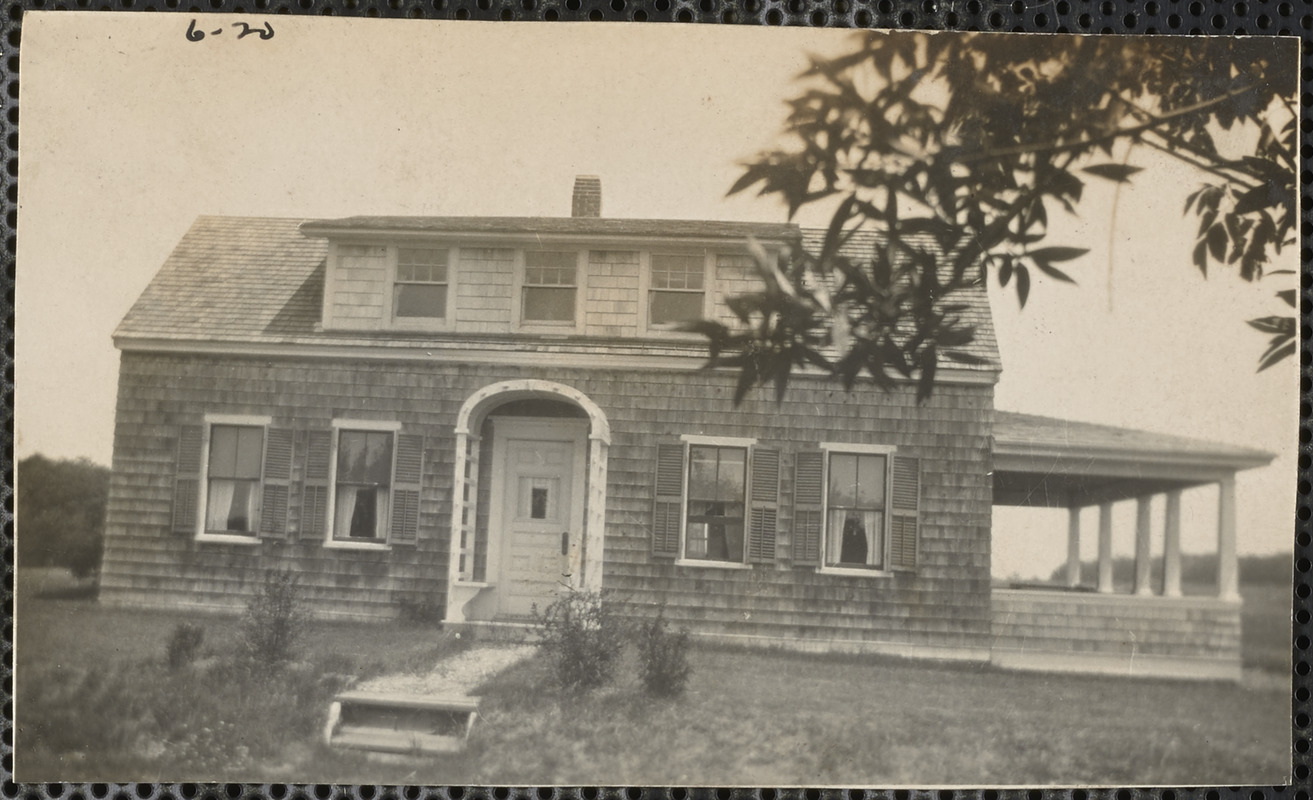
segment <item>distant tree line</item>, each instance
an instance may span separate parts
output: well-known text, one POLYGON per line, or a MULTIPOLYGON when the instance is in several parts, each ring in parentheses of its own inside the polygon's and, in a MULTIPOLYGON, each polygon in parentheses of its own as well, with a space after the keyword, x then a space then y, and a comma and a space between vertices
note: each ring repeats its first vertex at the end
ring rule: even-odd
MULTIPOLYGON (((1259 556, 1241 556, 1238 561, 1240 583, 1276 585, 1290 584, 1293 573, 1292 555, 1287 553, 1259 556)), ((1182 554, 1181 567, 1182 583, 1186 585, 1209 585, 1215 582, 1217 577, 1217 554, 1182 554)), ((1130 557, 1120 557, 1113 560, 1113 575, 1115 585, 1134 583, 1135 561, 1130 557)), ((1092 585, 1097 584, 1097 562, 1081 562, 1081 584, 1092 585)), ((1048 580, 1055 583, 1063 583, 1066 579, 1066 565, 1061 565, 1053 571, 1048 580)), ((1158 557, 1152 560, 1152 572, 1156 581, 1162 570, 1162 558, 1158 557)))
POLYGON ((23 567, 67 567, 76 577, 83 578, 94 573, 100 566, 110 470, 85 459, 51 459, 37 453, 18 462, 16 474, 16 562, 23 567))

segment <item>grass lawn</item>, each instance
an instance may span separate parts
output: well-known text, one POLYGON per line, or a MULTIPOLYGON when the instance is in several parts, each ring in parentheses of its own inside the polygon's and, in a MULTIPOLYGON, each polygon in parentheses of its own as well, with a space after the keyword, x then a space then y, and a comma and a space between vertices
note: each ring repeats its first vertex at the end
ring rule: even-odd
MULTIPOLYGON (((1243 685, 1029 674, 890 659, 695 647, 689 692, 677 701, 649 700, 640 693, 633 653, 627 653, 616 685, 576 700, 561 700, 551 686, 549 664, 534 657, 483 685, 481 714, 465 754, 387 761, 327 749, 317 741, 328 699, 353 676, 427 667, 461 643, 424 629, 393 624, 311 626, 301 664, 275 676, 253 675, 216 656, 173 672, 164 663, 164 646, 175 623, 186 620, 205 624, 207 645, 218 652, 236 642, 236 620, 106 609, 86 600, 34 598, 20 585, 16 703, 16 770, 21 780, 198 780, 408 784, 963 785, 1094 783, 1125 785, 1280 784, 1288 780, 1290 745, 1288 671, 1243 685)), ((1288 665, 1289 644, 1264 649, 1269 663, 1281 649, 1288 665)))

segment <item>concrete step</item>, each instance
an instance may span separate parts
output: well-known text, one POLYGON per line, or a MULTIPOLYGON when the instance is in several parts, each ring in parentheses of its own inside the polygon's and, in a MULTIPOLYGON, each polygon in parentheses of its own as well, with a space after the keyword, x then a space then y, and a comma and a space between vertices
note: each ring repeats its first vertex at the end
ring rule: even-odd
POLYGON ((421 754, 458 752, 462 751, 477 714, 478 698, 463 696, 441 696, 351 691, 339 694, 330 705, 324 740, 331 746, 368 750, 382 753, 421 754))

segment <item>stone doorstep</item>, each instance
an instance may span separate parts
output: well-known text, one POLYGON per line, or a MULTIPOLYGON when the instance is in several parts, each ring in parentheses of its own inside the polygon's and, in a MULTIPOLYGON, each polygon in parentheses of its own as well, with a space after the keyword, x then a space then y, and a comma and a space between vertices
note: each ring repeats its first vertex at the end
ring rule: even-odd
POLYGON ((338 694, 330 705, 328 719, 325 729, 325 741, 329 746, 363 750, 378 753, 409 755, 446 754, 462 752, 477 715, 479 698, 463 696, 410 695, 395 693, 375 693, 359 691, 349 691, 338 694), (408 721, 415 724, 414 728, 386 727, 375 725, 343 722, 343 707, 388 711, 414 712, 408 721), (442 715, 464 715, 464 722, 455 733, 434 733, 442 715), (433 718, 425 723, 425 712, 432 714, 433 718))

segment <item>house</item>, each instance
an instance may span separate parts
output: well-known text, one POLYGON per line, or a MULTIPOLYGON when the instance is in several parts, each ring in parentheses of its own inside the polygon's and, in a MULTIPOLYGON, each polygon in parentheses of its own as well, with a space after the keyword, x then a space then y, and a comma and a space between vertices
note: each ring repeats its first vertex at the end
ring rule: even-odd
POLYGON ((1000 367, 984 288, 965 293, 981 366, 944 365, 932 398, 918 405, 913 388, 848 392, 820 376, 798 375, 782 401, 754 396, 734 406, 735 374, 705 369, 705 341, 676 329, 690 317, 731 318, 725 299, 757 284, 748 238, 770 251, 820 235, 783 224, 602 218, 600 181, 583 176, 575 184, 572 216, 560 218, 357 217, 331 220, 202 217, 191 227, 114 334, 121 353, 114 463, 101 589, 106 604, 238 609, 269 568, 293 568, 313 609, 327 617, 390 618, 408 603, 440 608, 446 625, 479 628, 521 623, 565 587, 610 590, 624 613, 645 614, 664 602, 668 617, 702 635, 746 643, 992 662, 1019 667, 1235 678, 1239 669, 1239 601, 1236 589, 1234 473, 1272 458, 1253 450, 999 412, 992 404, 1000 367), (1036 590, 995 588, 990 577, 993 504, 1071 507, 1069 585, 1036 590), (1218 596, 1179 596, 1179 492, 1205 483, 1218 486, 1218 596), (1112 586, 1111 505, 1137 501, 1137 587, 1121 595, 1112 586), (1079 587, 1080 508, 1100 507, 1100 584, 1079 587), (1156 591, 1150 578, 1150 497, 1166 496, 1164 571, 1156 591))

